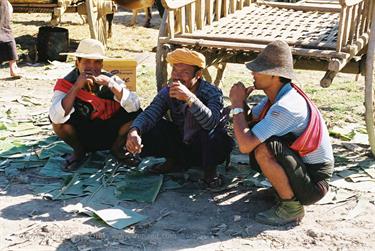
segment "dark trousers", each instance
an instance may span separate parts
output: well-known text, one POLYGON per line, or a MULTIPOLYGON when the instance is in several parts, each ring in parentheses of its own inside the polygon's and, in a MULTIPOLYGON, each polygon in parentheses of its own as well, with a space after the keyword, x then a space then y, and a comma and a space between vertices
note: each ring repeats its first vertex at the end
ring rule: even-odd
MULTIPOLYGON (((277 137, 272 137, 265 142, 285 172, 288 177, 291 187, 294 192, 297 199, 304 205, 310 205, 320 200, 328 192, 329 186, 328 181, 332 175, 333 171, 333 163, 308 164, 303 162, 301 157, 297 153, 290 149, 286 143, 281 139, 277 137)), ((256 161, 253 151, 250 155, 250 165, 257 170, 260 171, 260 167, 256 161)))
POLYGON ((135 118, 142 110, 135 112, 129 113, 122 108, 110 118, 106 120, 96 119, 92 120, 88 118, 83 117, 77 112, 72 113, 69 120, 65 123, 72 125, 75 129, 77 133, 77 136, 80 142, 88 152, 89 151, 106 150, 111 148, 116 139, 118 135, 119 129, 125 124, 135 119, 135 118))
POLYGON ((216 128, 212 133, 202 129, 195 133, 191 141, 187 144, 183 142, 182 136, 175 124, 162 118, 157 124, 157 125, 148 132, 142 135, 142 142, 144 146, 141 155, 143 157, 148 156, 163 157, 172 159, 176 162, 176 166, 184 170, 192 166, 199 166, 204 170, 206 170, 214 168, 228 159, 233 148, 234 144, 233 139, 229 137, 225 129, 221 128, 216 128))
POLYGON ((6 42, 0 42, 0 63, 13 60, 17 60, 18 58, 16 48, 16 44, 14 40, 14 38, 12 41, 6 42))

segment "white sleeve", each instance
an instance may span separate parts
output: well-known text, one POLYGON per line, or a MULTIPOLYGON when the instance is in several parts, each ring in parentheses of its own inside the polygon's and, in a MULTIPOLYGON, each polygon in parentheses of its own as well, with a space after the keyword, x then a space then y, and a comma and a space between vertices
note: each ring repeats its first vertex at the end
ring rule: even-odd
POLYGON ((124 81, 123 81, 119 78, 115 76, 111 78, 111 81, 113 81, 122 88, 122 96, 121 100, 118 100, 115 95, 113 99, 120 103, 121 106, 128 112, 134 112, 139 110, 140 106, 140 102, 138 97, 136 93, 135 92, 131 92, 126 86, 124 81))
POLYGON ((73 106, 70 112, 70 113, 65 116, 65 111, 63 107, 62 106, 62 101, 63 99, 66 95, 67 94, 61 91, 54 91, 54 93, 52 99, 52 104, 49 110, 49 116, 51 120, 54 124, 62 124, 69 120, 71 114, 75 111, 74 107, 73 106))

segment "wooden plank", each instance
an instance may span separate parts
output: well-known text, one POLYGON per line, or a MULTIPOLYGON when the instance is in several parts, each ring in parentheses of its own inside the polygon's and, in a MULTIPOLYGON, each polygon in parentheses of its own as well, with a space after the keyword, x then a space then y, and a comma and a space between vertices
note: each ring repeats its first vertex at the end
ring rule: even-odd
POLYGON ((205 3, 206 10, 207 24, 210 25, 212 24, 213 18, 213 10, 214 12, 213 4, 213 0, 206 0, 205 3))
MULTIPOLYGON (((178 38, 183 38, 199 40, 202 39, 209 41, 216 41, 231 42, 244 43, 248 43, 267 44, 274 41, 275 39, 273 38, 265 39, 254 37, 245 38, 231 37, 224 36, 220 35, 215 35, 211 34, 209 35, 201 34, 195 35, 197 34, 185 34, 183 35, 179 35, 178 38)), ((290 45, 293 46, 300 46, 306 48, 318 48, 335 50, 335 44, 329 44, 325 46, 321 44, 317 44, 313 46, 310 46, 307 44, 300 45, 300 41, 296 39, 282 39, 285 41, 290 45)))
POLYGON ((366 2, 365 0, 364 5, 361 17, 361 25, 360 30, 361 28, 361 34, 364 34, 362 33, 367 32, 366 29, 366 23, 368 18, 369 10, 370 12, 369 8, 369 4, 367 0, 366 2))
POLYGON ((52 4, 41 3, 37 3, 27 4, 21 3, 23 4, 16 4, 12 5, 14 9, 15 8, 19 7, 26 8, 24 7, 35 8, 44 8, 48 9, 49 8, 54 8, 59 6, 56 4, 50 3, 52 4))
POLYGON ((361 20, 363 9, 364 2, 362 2, 358 5, 357 14, 356 12, 355 28, 354 39, 357 39, 361 34, 362 36, 362 34, 360 30, 360 26, 361 20))
POLYGON ((180 23, 181 33, 184 34, 186 30, 186 17, 185 13, 186 13, 185 7, 181 7, 180 10, 180 23))
POLYGON ((370 32, 371 27, 371 23, 373 19, 373 18, 375 15, 375 1, 371 0, 369 0, 369 11, 370 9, 369 14, 368 21, 367 26, 368 24, 366 32, 370 32))
POLYGON ((356 33, 356 23, 357 17, 358 5, 356 5, 352 7, 351 12, 351 17, 349 21, 349 29, 348 44, 352 44, 356 33))
POLYGON ((258 5, 263 5, 278 8, 290 9, 304 11, 309 11, 328 12, 332 12, 337 13, 341 11, 341 7, 338 5, 332 5, 312 4, 305 4, 301 5, 288 3, 265 2, 259 2, 258 5))
POLYGON ((337 45, 336 50, 337 52, 341 52, 343 44, 344 33, 345 19, 346 19, 347 7, 343 7, 340 14, 339 23, 339 28, 337 38, 337 45))
POLYGON ((18 4, 53 4, 57 5, 57 0, 9 0, 9 2, 13 5, 11 6, 18 4))
POLYGON ((196 11, 197 17, 196 15, 197 23, 197 29, 199 30, 203 28, 204 24, 205 8, 204 9, 205 1, 206 0, 197 0, 197 7, 196 11))
POLYGON ((351 6, 356 5, 363 1, 364 0, 340 0, 340 4, 343 6, 349 6, 347 7, 351 6))
POLYGON ((229 0, 223 0, 223 17, 224 17, 228 16, 229 12, 229 0))
POLYGON ((231 14, 235 12, 236 10, 237 4, 237 0, 230 0, 230 12, 231 14))
POLYGON ((186 31, 190 33, 194 32, 195 28, 195 3, 191 3, 193 4, 187 5, 186 10, 187 8, 187 13, 188 27, 188 31, 186 31))
MULTIPOLYGON (((237 43, 233 42, 211 41, 203 40, 204 39, 199 40, 182 38, 178 38, 170 39, 166 37, 159 38, 160 42, 168 44, 177 44, 182 45, 197 46, 211 48, 232 49, 230 50, 240 51, 247 52, 245 51, 254 52, 259 52, 265 48, 266 44, 237 43)), ((326 59, 334 58, 345 59, 349 58, 351 56, 347 53, 339 52, 331 50, 303 49, 305 48, 295 48, 291 48, 293 55, 309 57, 313 58, 326 59)))
POLYGON ((221 18, 222 6, 222 1, 217 1, 219 0, 215 1, 215 21, 217 21, 221 18))
POLYGON ((168 10, 168 22, 169 32, 169 36, 170 38, 174 38, 175 28, 175 11, 171 10, 168 10))
POLYGON ((239 0, 238 4, 237 9, 242 10, 244 6, 244 0, 239 0))

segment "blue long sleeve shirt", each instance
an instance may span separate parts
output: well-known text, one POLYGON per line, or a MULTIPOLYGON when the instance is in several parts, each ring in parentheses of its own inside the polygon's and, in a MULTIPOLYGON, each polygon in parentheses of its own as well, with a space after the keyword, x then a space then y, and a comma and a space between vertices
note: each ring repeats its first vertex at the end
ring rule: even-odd
POLYGON ((159 92, 148 107, 134 120, 132 126, 138 129, 141 134, 145 133, 155 126, 157 122, 164 117, 169 109, 172 120, 186 140, 189 136, 185 134, 193 134, 192 131, 202 129, 210 131, 216 128, 220 121, 221 115, 223 108, 223 95, 220 89, 206 81, 201 79, 198 84, 199 85, 195 93, 196 99, 189 108, 185 102, 169 97, 169 87, 165 87, 159 91, 159 92))

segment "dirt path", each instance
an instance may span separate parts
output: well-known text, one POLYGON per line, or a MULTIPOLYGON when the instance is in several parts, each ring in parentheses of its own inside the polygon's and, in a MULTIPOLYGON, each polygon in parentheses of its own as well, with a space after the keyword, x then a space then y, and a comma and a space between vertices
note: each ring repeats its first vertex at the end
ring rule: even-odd
MULTIPOLYGON (((188 182, 183 188, 161 192, 153 204, 136 202, 121 202, 121 206, 131 209, 148 216, 148 219, 123 230, 116 230, 82 215, 66 212, 66 206, 78 203, 79 198, 62 201, 46 200, 32 193, 32 183, 38 181, 49 182, 46 178, 39 175, 39 168, 24 170, 14 177, 7 173, 2 161, 0 172, 0 250, 170 250, 185 249, 208 250, 271 250, 278 249, 299 250, 303 249, 322 250, 375 250, 375 199, 373 186, 363 186, 363 182, 346 182, 341 176, 336 176, 336 182, 332 182, 332 192, 321 205, 306 206, 306 216, 300 224, 281 227, 272 227, 256 223, 254 219, 255 214, 271 206, 273 199, 257 198, 256 187, 243 182, 232 182, 233 186, 222 192, 212 192, 200 188, 196 182, 188 182)), ((38 114, 44 114, 49 105, 54 81, 52 77, 55 72, 52 66, 22 63, 22 69, 28 76, 20 80, 3 80, 7 73, 7 68, 0 68, 0 110, 1 120, 22 121, 32 120, 38 114), (24 97, 32 97, 34 104, 30 104, 24 97)), ((115 18, 114 37, 109 46, 109 55, 127 57, 143 54, 147 60, 138 70, 140 80, 145 82, 146 77, 153 87, 155 80, 145 73, 147 69, 154 69, 154 55, 151 51, 156 44, 157 30, 160 20, 152 19, 153 28, 127 27, 123 24, 130 23, 130 13, 122 12, 115 18)), ((343 170, 372 169, 375 163, 368 155, 368 146, 356 144, 354 149, 334 139, 335 156, 337 161, 336 174, 343 170)), ((14 14, 14 32, 18 42, 26 49, 32 50, 38 27, 48 20, 48 16, 39 14, 22 15, 14 14)), ((63 26, 69 28, 72 45, 81 39, 88 36, 88 26, 78 25, 79 17, 69 14, 63 18, 63 26)), ((140 86, 140 95, 144 95, 143 104, 147 103, 156 91, 145 83, 140 86)), ((236 176, 236 172, 247 167, 233 161, 233 168, 227 173, 227 177, 236 176)), ((42 137, 48 136, 48 125, 43 132, 42 137)), ((246 156, 235 155, 237 157, 246 160, 246 156)))

